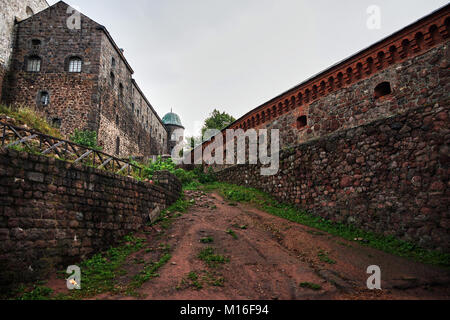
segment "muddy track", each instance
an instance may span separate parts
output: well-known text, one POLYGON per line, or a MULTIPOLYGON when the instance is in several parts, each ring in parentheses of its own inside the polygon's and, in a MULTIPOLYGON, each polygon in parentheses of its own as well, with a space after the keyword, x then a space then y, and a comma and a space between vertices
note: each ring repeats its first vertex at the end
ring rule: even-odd
MULTIPOLYGON (((276 217, 246 205, 229 203, 216 194, 206 194, 200 191, 188 191, 185 195, 188 200, 195 199, 195 204, 184 214, 176 219, 167 230, 157 228, 145 236, 155 249, 137 252, 129 259, 147 261, 158 259, 158 244, 163 243, 170 244, 172 259, 158 271, 159 276, 148 281, 138 291, 140 298, 155 300, 226 300, 230 299, 245 300, 364 299, 450 299, 450 273, 446 270, 414 262, 329 235, 323 232, 276 217), (369 291, 366 287, 367 276, 366 271, 369 265, 379 265, 382 271, 382 291, 369 291), (215 254, 222 256, 226 261, 210 267, 197 256, 205 248, 212 248, 215 254), (303 282, 320 286, 314 289, 299 285, 303 282)), ((135 299, 132 297, 104 294, 94 299, 135 299)), ((128 274, 135 274, 140 267, 130 262, 125 268, 128 274)), ((131 279, 125 275, 120 281, 125 285, 131 279)))

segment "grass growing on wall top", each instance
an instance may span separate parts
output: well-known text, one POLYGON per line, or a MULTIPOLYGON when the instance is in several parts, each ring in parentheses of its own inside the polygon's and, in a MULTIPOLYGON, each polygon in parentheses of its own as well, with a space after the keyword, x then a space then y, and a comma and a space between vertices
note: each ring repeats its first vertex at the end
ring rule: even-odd
POLYGON ((203 191, 218 191, 223 197, 232 202, 238 202, 249 203, 266 212, 285 219, 324 231, 332 235, 341 237, 347 240, 354 241, 355 238, 363 238, 367 243, 360 243, 395 255, 412 259, 421 262, 450 268, 450 254, 425 249, 418 246, 416 244, 400 240, 392 236, 385 236, 362 230, 350 225, 334 222, 311 214, 301 210, 292 205, 277 202, 274 198, 267 194, 256 189, 216 182, 202 187, 203 191))
POLYGON ((16 126, 21 126, 26 125, 32 130, 48 135, 53 136, 57 138, 62 138, 61 132, 56 128, 52 127, 47 121, 46 119, 33 109, 24 107, 16 108, 7 107, 3 105, 0 105, 0 115, 5 115, 16 120, 16 126))

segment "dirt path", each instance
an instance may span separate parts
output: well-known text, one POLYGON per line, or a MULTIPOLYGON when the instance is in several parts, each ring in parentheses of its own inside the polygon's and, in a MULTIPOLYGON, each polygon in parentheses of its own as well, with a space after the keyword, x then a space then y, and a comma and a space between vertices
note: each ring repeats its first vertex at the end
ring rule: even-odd
MULTIPOLYGON (((186 299, 202 300, 255 299, 259 300, 322 299, 450 299, 450 273, 439 268, 416 263, 344 240, 307 227, 278 218, 245 205, 232 205, 216 194, 205 194, 199 191, 186 192, 187 199, 195 199, 196 204, 190 208, 188 212, 176 219, 169 229, 164 232, 158 230, 157 235, 147 236, 150 241, 170 244, 172 248, 172 259, 157 272, 161 275, 152 279, 144 284, 138 291, 144 299, 167 300, 186 299), (382 272, 382 291, 369 291, 366 287, 367 276, 366 271, 369 265, 379 265, 382 272), (213 248, 214 253, 222 256, 226 259, 225 263, 210 267, 198 257, 199 253, 207 247, 213 248), (320 285, 314 289, 300 286, 301 283, 320 285), (212 242, 202 244, 201 239, 212 242)), ((152 258, 152 253, 140 252, 131 258, 144 260, 152 258)), ((96 296, 96 299, 131 299, 131 297, 106 295, 96 296)), ((130 263, 127 271, 137 267, 130 263)))

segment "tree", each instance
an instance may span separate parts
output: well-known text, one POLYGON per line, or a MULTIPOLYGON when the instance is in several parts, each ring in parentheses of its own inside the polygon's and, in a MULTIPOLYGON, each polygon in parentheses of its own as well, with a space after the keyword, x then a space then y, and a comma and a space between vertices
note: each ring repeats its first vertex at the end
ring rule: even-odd
MULTIPOLYGON (((215 129, 220 131, 228 126, 232 123, 236 121, 236 119, 232 116, 223 111, 222 114, 219 110, 215 109, 214 110, 211 114, 205 121, 205 123, 202 129, 202 136, 204 137, 206 131, 215 129)), ((206 137, 209 138, 211 137, 206 137)))

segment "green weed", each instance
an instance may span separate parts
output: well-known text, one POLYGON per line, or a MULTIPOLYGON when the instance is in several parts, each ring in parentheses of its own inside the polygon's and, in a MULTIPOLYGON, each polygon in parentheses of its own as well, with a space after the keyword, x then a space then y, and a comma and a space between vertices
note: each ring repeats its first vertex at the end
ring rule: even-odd
POLYGON ((320 285, 308 282, 302 282, 304 283, 300 283, 300 287, 309 289, 317 291, 321 290, 323 288, 320 285))
POLYGON ((419 262, 450 267, 450 254, 437 251, 428 250, 420 247, 415 244, 398 239, 393 236, 385 236, 362 230, 354 226, 346 224, 334 222, 309 213, 292 205, 279 203, 274 198, 267 194, 256 189, 216 182, 203 186, 201 189, 208 192, 213 191, 217 191, 226 199, 230 201, 236 201, 249 203, 264 211, 287 220, 308 226, 327 233, 331 235, 336 236, 352 241, 356 238, 362 238, 366 240, 362 245, 369 246, 399 256, 412 259, 419 262))
POLYGON ((221 255, 217 254, 215 254, 213 247, 209 247, 204 249, 198 254, 198 258, 206 263, 209 267, 213 268, 217 268, 220 264, 224 264, 229 262, 229 259, 221 255))

